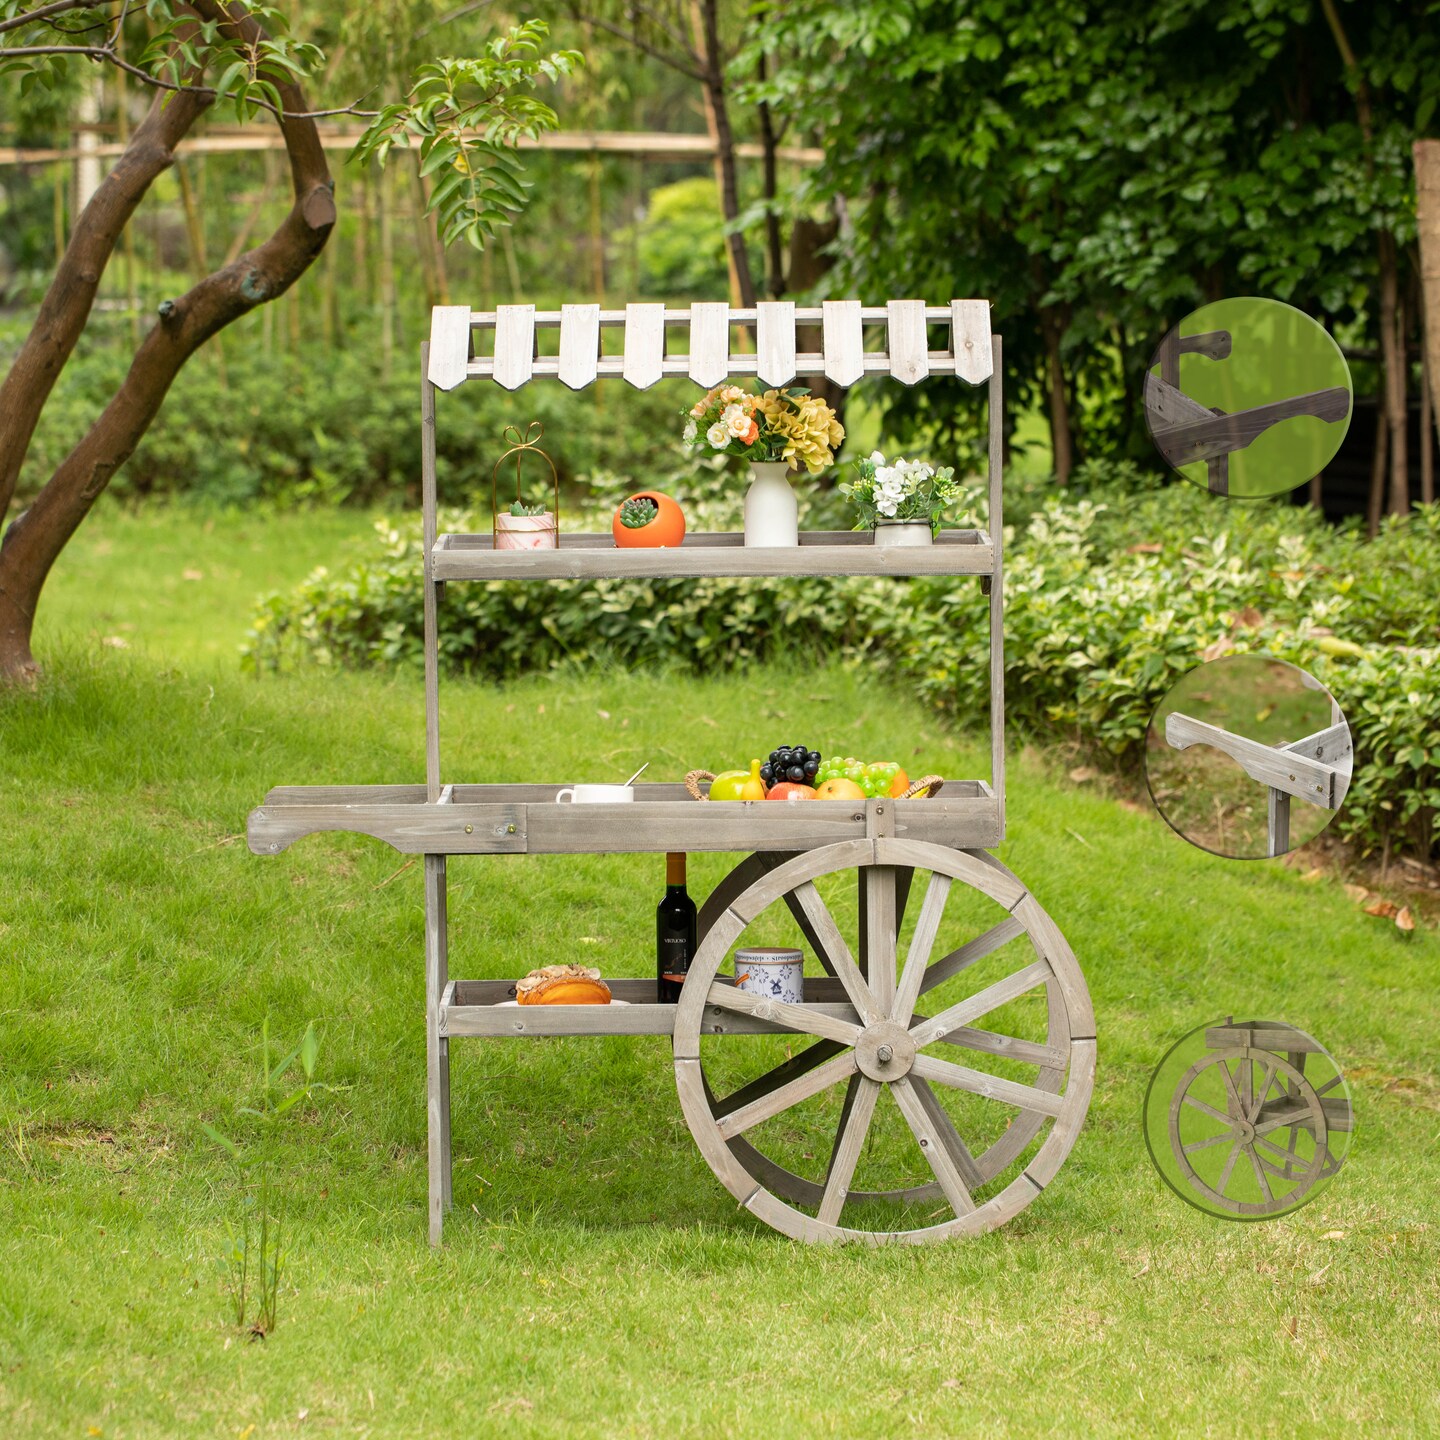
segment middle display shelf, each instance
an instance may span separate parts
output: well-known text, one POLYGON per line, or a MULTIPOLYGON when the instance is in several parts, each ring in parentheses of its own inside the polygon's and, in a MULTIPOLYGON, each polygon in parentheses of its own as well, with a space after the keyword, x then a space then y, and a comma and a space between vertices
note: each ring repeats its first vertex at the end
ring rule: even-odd
POLYGON ((431 580, 653 578, 839 576, 993 575, 997 559, 990 532, 973 530, 942 530, 931 545, 895 546, 876 545, 869 531, 802 531, 797 547, 747 547, 740 532, 688 533, 680 546, 659 548, 617 547, 611 534, 559 534, 559 548, 496 551, 491 534, 438 534, 429 559, 431 580))

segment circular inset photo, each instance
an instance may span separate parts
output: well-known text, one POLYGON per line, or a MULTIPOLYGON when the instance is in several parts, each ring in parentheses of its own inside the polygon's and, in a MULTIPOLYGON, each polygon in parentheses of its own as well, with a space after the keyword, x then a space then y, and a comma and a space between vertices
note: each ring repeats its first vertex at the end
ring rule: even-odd
POLYGON ((1146 736, 1146 779, 1153 804, 1171 829, 1195 846, 1231 859, 1274 858, 1311 841, 1326 828, 1343 802, 1351 777, 1352 743, 1345 717, 1329 692, 1305 670, 1269 656, 1235 655, 1204 663, 1178 680, 1153 713, 1146 736))
POLYGON ((1217 1218, 1254 1221, 1287 1215, 1316 1197, 1346 1162, 1353 1132, 1351 1097, 1341 1070, 1325 1048, 1302 1030, 1288 1024, 1264 1021, 1237 1022, 1229 1015, 1193 1030, 1171 1048, 1154 1071, 1146 1095, 1143 1120, 1146 1144, 1157 1171, 1178 1197, 1217 1218))
POLYGON ((1179 474, 1214 493, 1243 499, 1283 494, 1315 477, 1336 454, 1346 434, 1352 411, 1352 383, 1347 363, 1332 336, 1318 322, 1290 305, 1263 298, 1234 298, 1211 303, 1189 314, 1162 339, 1145 376, 1144 398, 1147 427, 1160 454, 1179 474))

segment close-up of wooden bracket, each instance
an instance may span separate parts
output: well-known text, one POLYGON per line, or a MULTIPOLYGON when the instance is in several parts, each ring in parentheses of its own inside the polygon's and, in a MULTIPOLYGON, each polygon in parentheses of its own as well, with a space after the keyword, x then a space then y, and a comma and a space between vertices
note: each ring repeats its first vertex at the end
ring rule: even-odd
MULTIPOLYGON (((1229 413, 1201 404, 1180 390, 1180 356, 1194 353, 1219 362, 1228 359, 1233 351, 1230 331, 1219 330, 1186 337, 1170 331, 1156 353, 1160 374, 1147 373, 1145 384, 1145 409, 1152 438, 1168 462, 1177 469, 1196 462, 1207 462, 1209 490, 1215 494, 1229 495, 1229 455, 1243 449, 1276 424, 1306 415, 1331 423, 1344 421, 1350 413, 1351 393, 1340 385, 1229 413)), ((1297 483, 1309 476, 1296 476, 1297 483)))
POLYGON ((1293 798, 1329 810, 1339 809, 1350 781, 1353 752, 1350 731, 1338 707, 1332 703, 1332 723, 1324 729, 1283 745, 1271 746, 1175 711, 1165 718, 1165 741, 1179 751, 1200 743, 1218 749, 1237 763, 1251 779, 1267 787, 1269 794, 1268 855, 1273 858, 1290 849, 1290 806, 1293 798))

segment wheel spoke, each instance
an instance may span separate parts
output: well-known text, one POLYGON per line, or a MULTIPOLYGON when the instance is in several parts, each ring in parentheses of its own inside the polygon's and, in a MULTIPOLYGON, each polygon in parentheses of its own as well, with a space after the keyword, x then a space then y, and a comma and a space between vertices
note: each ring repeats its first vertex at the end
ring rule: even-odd
POLYGON ((1217 1193, 1223 1196, 1230 1180, 1237 1160, 1242 1148, 1240 1140, 1236 1138, 1233 1143, 1215 1187, 1217 1193))
POLYGON ((838 1041, 822 1039, 746 1084, 723 1099, 712 1103, 712 1111, 718 1120, 795 1078, 810 1071, 823 1062, 832 1058, 844 1048, 838 1041))
POLYGON ((1258 1156, 1253 1149, 1247 1151, 1258 1184, 1267 1202, 1273 1202, 1274 1196, 1258 1156))
POLYGON ((1263 1136, 1277 1129, 1287 1126, 1298 1128, 1304 1125, 1307 1120, 1314 1120, 1314 1107, 1299 1104, 1296 1108, 1287 1109, 1264 1120, 1256 1120, 1255 1129, 1256 1136, 1263 1136))
POLYGON ((965 1026, 1054 976, 1049 963, 1042 959, 991 985, 965 1000, 947 1008, 934 1017, 911 1028, 911 1035, 918 1049, 940 1039, 958 1027, 965 1026))
POLYGON ((804 1074, 729 1114, 717 1122, 717 1128, 722 1138, 729 1140, 855 1073, 856 1067, 854 1052, 847 1050, 804 1074))
POLYGON ((809 925, 811 942, 823 956, 828 957, 832 971, 840 981, 856 1010, 868 1024, 883 1018, 883 1014, 859 969, 831 913, 813 883, 808 881, 796 887, 791 893, 809 925))
POLYGON ((1183 1153, 1189 1154, 1232 1141, 1233 1137, 1231 1133, 1227 1131, 1211 1137, 1191 1142, 1182 1146, 1183 1153))
POLYGON ((958 1027, 943 1038, 943 1043, 985 1054, 999 1056, 1018 1062, 1050 1069, 1064 1069, 1068 1063, 1068 1053, 1062 1047, 1030 1042, 999 1033, 967 1027, 958 1027))
POLYGON ((1250 1119, 1250 1109, 1253 1098, 1253 1062, 1248 1053, 1241 1058, 1241 1069, 1242 1117, 1250 1119))
POLYGON ((984 1184, 984 1178, 972 1154, 957 1130, 952 1119, 928 1081, 916 1075, 912 1072, 908 1078, 911 1088, 926 1112, 936 1137, 948 1152, 967 1188, 972 1191, 984 1184))
POLYGON ((1257 1118, 1267 1099, 1275 1077, 1277 1065, 1273 1059, 1265 1064, 1263 1079, 1257 1096, 1252 1095, 1249 1109, 1246 1113, 1245 1118, 1253 1123, 1257 1118))
POLYGON ((856 1073, 851 1079, 818 1213, 821 1224, 834 1225, 838 1223, 870 1124, 882 1083, 856 1073))
POLYGON ((893 867, 876 865, 863 868, 862 872, 865 891, 863 942, 868 983, 876 1004, 883 1015, 889 1015, 894 1002, 896 987, 897 932, 895 875, 893 867))
POLYGON ((1338 1073, 1315 1089, 1317 1096, 1323 1097, 1340 1084, 1342 1077, 1338 1073))
POLYGON ((853 1045, 859 1037, 861 1027, 808 1006, 792 1004, 750 994, 718 980, 711 984, 706 1003, 724 1010, 752 1015, 788 1030, 836 1040, 845 1045, 853 1045))
MULTIPOLYGON (((1303 1160, 1295 1150, 1288 1149, 1267 1138, 1257 1137, 1254 1143, 1257 1149, 1261 1147, 1272 1152, 1282 1160, 1291 1165, 1299 1163, 1303 1164, 1303 1160)), ((1298 1141, 1298 1135, 1293 1137, 1298 1141)))
POLYGON ((912 1073, 926 1079, 1022 1109, 1050 1116, 1058 1116, 1065 1105, 1063 1097, 1031 1086, 1001 1078, 925 1055, 916 1055, 912 1067, 912 1073))
POLYGON ((979 936, 929 966, 921 985, 921 994, 929 992, 1025 932, 1023 924, 1011 915, 979 936))
POLYGON ((900 979, 890 1017, 899 1024, 909 1026, 942 918, 951 885, 951 877, 932 872, 900 979))
POLYGON ((891 1092, 954 1212, 958 1217, 975 1210, 974 1203, 953 1158, 942 1142, 923 1105, 917 1097, 907 1076, 890 1083, 891 1092))
POLYGON ((1232 1117, 1187 1092, 1184 1098, 1184 1103, 1212 1117, 1229 1128, 1232 1124, 1232 1117))
MULTIPOLYGON (((1246 1116, 1247 1111, 1240 1098, 1228 1063, 1222 1059, 1218 1067, 1222 1076, 1227 1096, 1227 1108, 1232 1118, 1239 1119, 1246 1116)), ((1239 1064, 1248 1065, 1248 1059, 1242 1059, 1239 1064)))

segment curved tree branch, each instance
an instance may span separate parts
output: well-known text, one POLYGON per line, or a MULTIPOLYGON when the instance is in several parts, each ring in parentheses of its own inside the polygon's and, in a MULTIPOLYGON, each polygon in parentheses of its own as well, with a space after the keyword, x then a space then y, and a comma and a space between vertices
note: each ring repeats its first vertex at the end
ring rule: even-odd
MULTIPOLYGON (((36 673, 30 642, 36 604, 52 565, 112 476, 134 451, 186 361, 207 339, 251 309, 285 292, 320 253, 336 220, 333 185, 314 120, 285 115, 279 121, 289 156, 294 203, 270 239, 203 279, 179 299, 162 303, 159 319, 141 345, 115 397, 0 542, 0 679, 23 679, 36 673)), ((0 514, 12 497, 20 462, 47 394, 84 326, 99 278, 116 238, 149 184, 173 160, 173 146, 209 103, 203 96, 183 93, 166 102, 159 97, 122 158, 81 217, 37 322, 0 394, 0 514)), ((260 25, 238 7, 197 0, 192 7, 199 19, 219 22, 243 41, 263 38, 260 25)), ((304 110, 304 96, 296 85, 278 87, 286 109, 304 110)))

